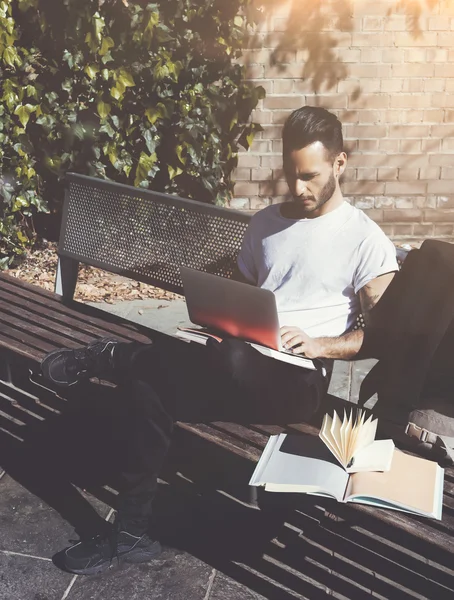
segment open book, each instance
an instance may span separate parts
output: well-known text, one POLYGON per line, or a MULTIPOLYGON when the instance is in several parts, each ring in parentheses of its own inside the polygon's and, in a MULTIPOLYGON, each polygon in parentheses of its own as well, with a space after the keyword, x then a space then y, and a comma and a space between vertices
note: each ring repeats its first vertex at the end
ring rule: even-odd
POLYGON ((320 437, 308 435, 280 435, 271 436, 258 463, 249 483, 254 486, 264 486, 265 490, 277 492, 297 492, 335 498, 338 502, 350 502, 397 510, 441 520, 443 491, 444 471, 437 463, 404 453, 396 449, 393 454, 391 469, 387 472, 358 472, 350 475, 339 464, 320 437))
POLYGON ((394 444, 391 439, 375 441, 378 421, 371 416, 365 421, 365 411, 358 410, 355 418, 351 410, 348 416, 345 410, 342 421, 334 410, 333 417, 325 415, 319 435, 329 449, 348 473, 363 471, 390 471, 394 450, 394 444))
MULTIPOLYGON (((303 367, 303 368, 315 370, 316 366, 312 360, 303 356, 284 350, 281 351, 275 350, 259 344, 251 342, 247 342, 254 348, 265 355, 288 363, 303 367)), ((217 333, 216 334, 202 328, 179 328, 177 330, 175 335, 180 338, 188 341, 195 342, 205 345, 208 339, 211 338, 219 342, 221 342, 223 338, 217 333)))

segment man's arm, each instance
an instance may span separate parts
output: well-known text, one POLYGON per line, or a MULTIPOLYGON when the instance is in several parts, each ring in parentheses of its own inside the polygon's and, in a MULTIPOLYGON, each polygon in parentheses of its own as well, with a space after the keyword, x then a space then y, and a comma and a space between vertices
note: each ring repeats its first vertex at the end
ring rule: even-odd
MULTIPOLYGON (((337 337, 330 337, 312 338, 296 327, 281 327, 282 344, 287 348, 293 348, 294 354, 303 354, 309 358, 324 358, 348 360, 353 359, 361 348, 365 334, 361 329, 349 332, 337 337)), ((359 292, 359 296, 363 315, 367 326, 370 322, 370 311, 377 303, 396 274, 392 272, 380 276, 367 283, 359 292)))

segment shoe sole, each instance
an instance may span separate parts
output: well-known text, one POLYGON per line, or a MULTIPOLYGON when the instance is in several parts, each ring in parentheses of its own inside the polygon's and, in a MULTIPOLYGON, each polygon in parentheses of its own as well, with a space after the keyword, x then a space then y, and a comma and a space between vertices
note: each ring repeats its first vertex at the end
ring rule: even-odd
POLYGON ((148 562, 157 557, 161 554, 162 549, 159 542, 154 542, 152 546, 148 549, 137 548, 137 550, 133 550, 117 557, 114 557, 111 561, 107 561, 92 567, 85 569, 71 569, 67 567, 67 570, 78 575, 95 575, 104 572, 110 568, 113 568, 115 564, 127 563, 136 564, 148 562))

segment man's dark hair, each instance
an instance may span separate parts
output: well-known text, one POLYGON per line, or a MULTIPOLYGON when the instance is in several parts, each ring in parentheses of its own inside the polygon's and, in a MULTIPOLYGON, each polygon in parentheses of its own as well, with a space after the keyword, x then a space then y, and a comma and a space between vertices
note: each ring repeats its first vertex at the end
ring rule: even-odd
POLYGON ((340 122, 335 115, 323 108, 318 107, 304 106, 292 112, 285 123, 282 134, 284 155, 295 150, 301 149, 317 141, 321 142, 327 150, 330 159, 334 160, 337 155, 343 151, 343 144, 342 127, 340 122))

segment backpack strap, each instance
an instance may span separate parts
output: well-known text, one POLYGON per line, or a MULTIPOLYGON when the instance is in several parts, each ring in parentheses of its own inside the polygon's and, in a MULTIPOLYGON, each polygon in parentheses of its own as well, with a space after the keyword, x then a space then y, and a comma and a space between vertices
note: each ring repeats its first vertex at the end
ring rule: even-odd
POLYGON ((437 447, 445 451, 446 455, 452 460, 454 461, 454 437, 446 436, 433 433, 426 429, 418 426, 411 422, 409 422, 406 427, 405 432, 409 437, 416 438, 419 442, 437 447))

